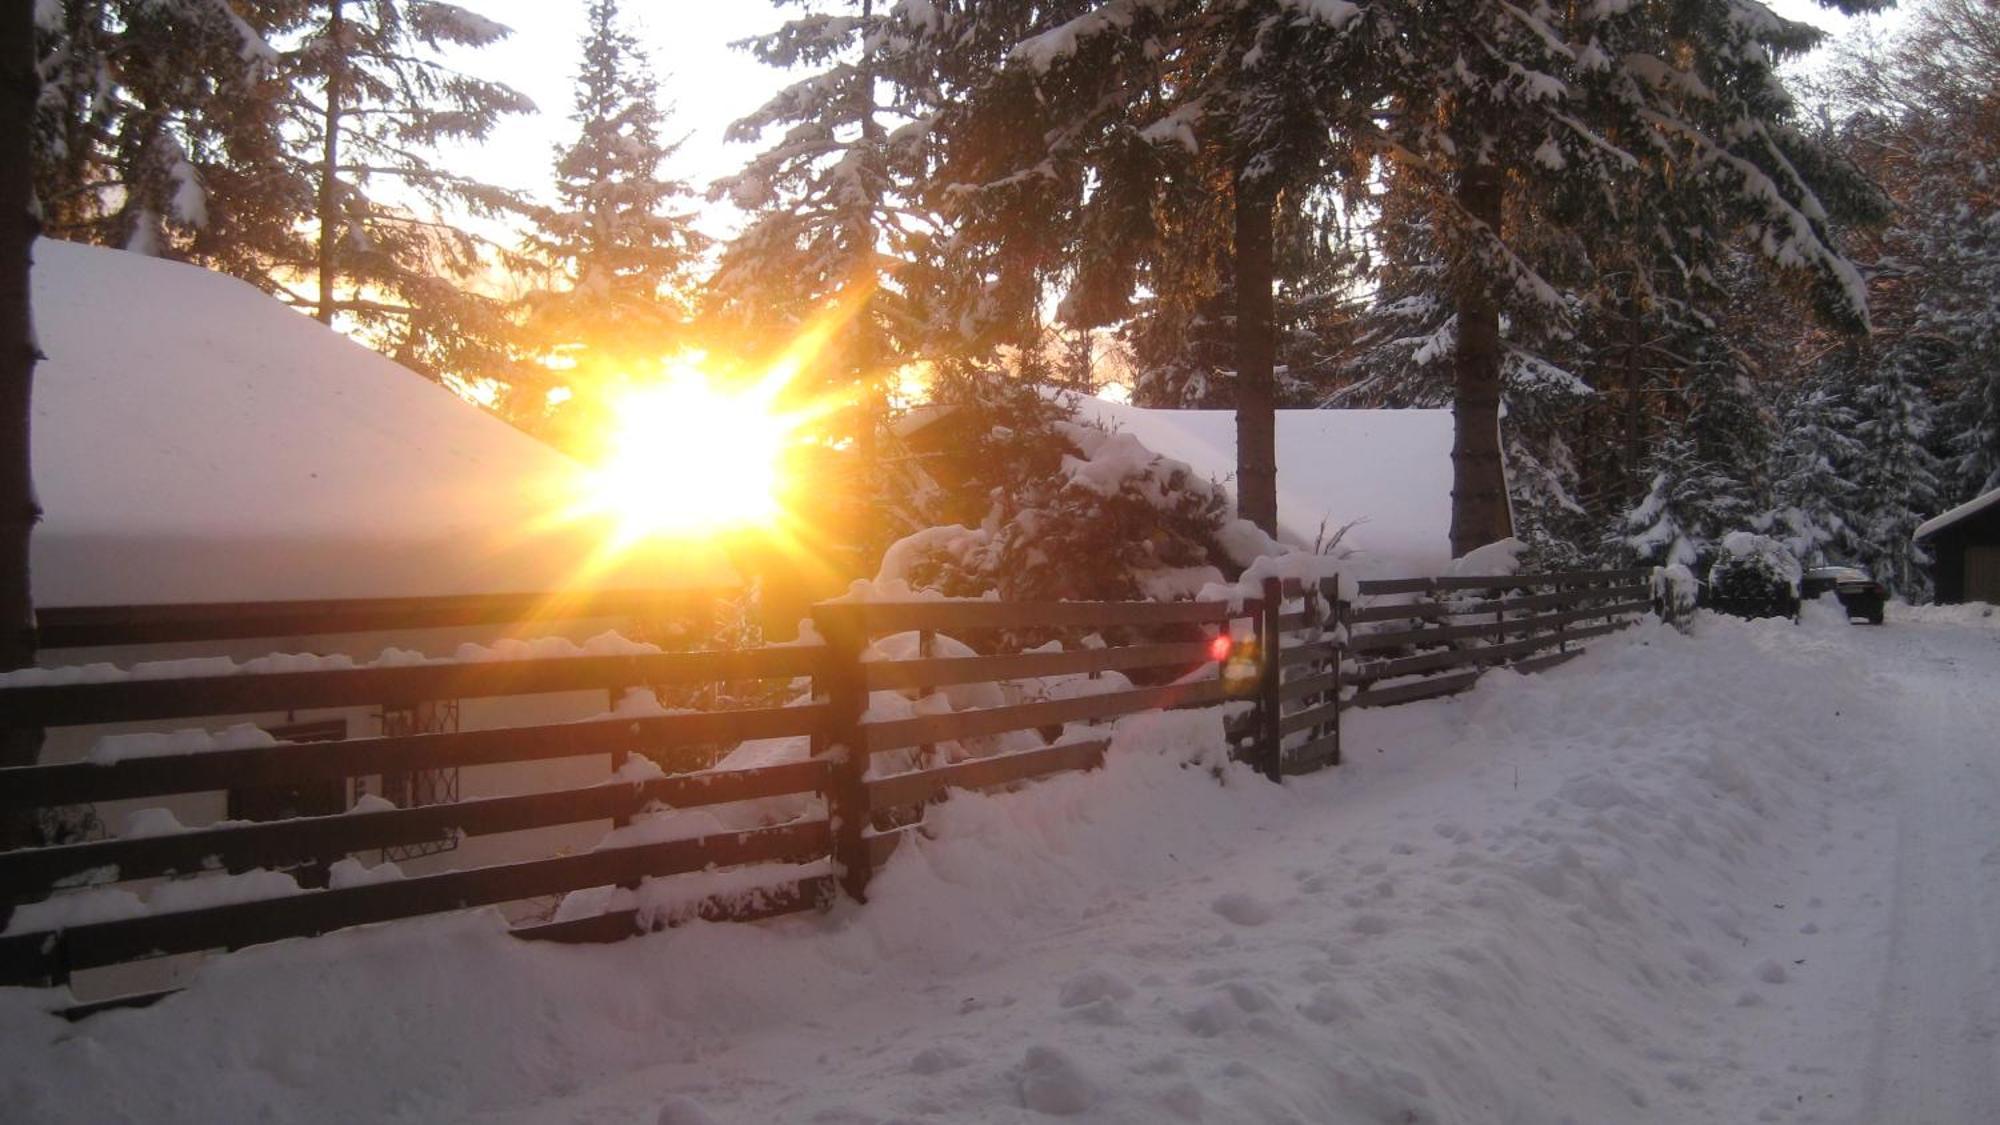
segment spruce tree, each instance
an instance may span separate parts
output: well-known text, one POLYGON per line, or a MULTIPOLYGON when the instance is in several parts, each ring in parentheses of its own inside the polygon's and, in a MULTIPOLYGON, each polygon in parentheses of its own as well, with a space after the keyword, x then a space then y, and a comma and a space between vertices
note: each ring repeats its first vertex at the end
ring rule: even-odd
POLYGON ((1774 511, 1773 530, 1805 565, 1814 566, 1849 560, 1856 554, 1851 519, 1859 500, 1853 482, 1841 468, 1859 465, 1863 454, 1855 412, 1820 376, 1792 389, 1781 411, 1777 443, 1773 446, 1772 469, 1774 511))
POLYGON ((1168 318, 1135 334, 1141 351, 1190 372, 1169 382, 1188 386, 1227 321, 1233 321, 1229 379, 1238 422, 1237 490, 1242 515, 1269 529, 1275 521, 1275 449, 1273 435, 1281 318, 1275 286, 1282 276, 1284 232, 1325 192, 1355 185, 1353 140, 1371 100, 1353 88, 1362 41, 1351 33, 1360 10, 1348 5, 1296 5, 1273 0, 1181 0, 1165 3, 1002 5, 943 22, 935 33, 966 85, 937 123, 957 248, 968 255, 958 320, 976 326, 1032 322, 1046 291, 1062 292, 1058 315, 1077 328, 1122 323, 1152 311, 1168 318), (1150 310, 1133 304, 1141 288, 1154 294, 1150 310), (1231 295, 1226 316, 1214 298, 1231 295))
POLYGON ((1858 418, 1859 460, 1848 468, 1858 497, 1854 531, 1861 562, 1893 591, 1915 602, 1929 592, 1928 553, 1912 539, 1916 527, 1940 506, 1939 464, 1926 445, 1932 428, 1931 403, 1923 385, 1924 373, 1933 366, 1923 341, 1907 338, 1887 344, 1878 362, 1855 365, 1864 376, 1853 392, 1858 418))
MULTIPOLYGON (((33 12, 29 0, 9 0, 0 7, 0 673, 33 665, 36 650, 30 568, 30 537, 41 515, 33 486, 30 442, 31 386, 39 354, 35 346, 30 304, 30 250, 36 231, 31 152, 36 94, 33 12)), ((0 733, 0 767, 33 764, 40 744, 36 731, 10 729, 0 733)), ((18 817, 0 818, 0 846, 17 844, 18 817)))
POLYGON ((272 37, 296 30, 299 4, 280 1, 247 6, 216 0, 69 0, 44 6, 38 41, 43 88, 38 107, 34 169, 47 229, 55 237, 116 246, 144 254, 196 260, 238 273, 274 258, 295 258, 299 247, 297 186, 280 171, 285 80, 272 37))
POLYGON ((455 5, 428 0, 316 0, 286 64, 294 89, 288 103, 288 172, 312 188, 313 259, 299 266, 314 279, 315 292, 290 295, 325 324, 342 317, 408 366, 435 376, 484 372, 504 359, 508 330, 501 302, 477 293, 470 283, 491 258, 518 264, 493 243, 458 225, 466 217, 495 219, 522 211, 517 195, 453 172, 435 162, 437 145, 484 139, 503 116, 533 109, 529 101, 505 85, 459 72, 441 61, 443 48, 484 46, 510 34, 509 29, 455 5))
MULTIPOLYGON (((726 336, 738 352, 764 348, 769 360, 788 350, 803 369, 792 386, 797 394, 850 404, 833 428, 852 442, 854 479, 843 489, 830 534, 865 557, 886 543, 889 531, 874 519, 879 493, 877 445, 889 372, 914 358, 923 334, 922 317, 912 306, 902 277, 918 240, 935 226, 914 196, 914 182, 923 164, 924 124, 935 106, 925 98, 934 81, 916 49, 915 12, 876 0, 817 3, 748 45, 757 58, 774 67, 803 73, 728 132, 731 141, 765 144, 742 171, 712 189, 748 213, 746 224, 725 246, 706 293, 705 331, 726 336)), ((868 558, 855 559, 855 572, 871 567, 868 558)))
POLYGON ((1585 276, 1606 277, 1612 267, 1639 268, 1678 289, 1674 270, 1695 278, 1712 264, 1714 249, 1736 236, 1810 281, 1822 312, 1858 324, 1864 308, 1858 275, 1831 246, 1820 188, 1832 171, 1790 123, 1791 102, 1775 75, 1775 63, 1815 42, 1813 29, 1773 18, 1746 19, 1730 0, 1662 0, 1652 3, 1576 6, 1453 0, 1388 0, 1379 7, 1410 35, 1398 77, 1392 130, 1405 187, 1425 192, 1453 267, 1451 293, 1457 312, 1455 367, 1460 446, 1455 459, 1458 491, 1456 545, 1469 546, 1502 531, 1493 441, 1501 365, 1500 316, 1560 316, 1567 291, 1560 273, 1586 263, 1585 276))
POLYGON ((693 226, 691 187, 661 171, 679 144, 664 137, 668 112, 637 40, 620 27, 616 0, 592 0, 576 84, 576 140, 559 150, 555 164, 557 206, 538 212, 531 250, 557 277, 560 288, 531 294, 528 330, 534 349, 563 355, 573 365, 561 380, 571 393, 559 416, 587 421, 619 373, 640 373, 686 344, 693 272, 708 241, 693 226))

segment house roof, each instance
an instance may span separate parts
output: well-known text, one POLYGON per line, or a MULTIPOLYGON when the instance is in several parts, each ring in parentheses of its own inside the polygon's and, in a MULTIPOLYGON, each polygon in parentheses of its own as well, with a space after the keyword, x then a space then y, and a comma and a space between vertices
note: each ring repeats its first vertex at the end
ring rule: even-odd
POLYGON ((1996 488, 1945 512, 1922 524, 1916 529, 1913 538, 1917 540, 1926 539, 1958 523, 2000 504, 2000 488, 1996 488))
POLYGON ((732 584, 735 575, 713 546, 651 543, 607 566, 599 560, 613 530, 606 521, 578 522, 557 518, 582 496, 584 467, 421 377, 282 305, 238 280, 187 265, 44 239, 34 246, 33 306, 44 360, 36 369, 32 410, 32 463, 45 517, 30 541, 34 599, 43 606, 358 598, 537 592, 570 588, 587 572, 589 589, 672 589, 732 584))
MULTIPOLYGON (((1277 411, 1276 428, 1280 536, 1308 546, 1320 535, 1353 523, 1342 542, 1373 560, 1420 568, 1441 566, 1450 560, 1453 415, 1444 409, 1370 410, 1301 409, 1277 411)), ((1198 473, 1232 487, 1236 466, 1236 431, 1233 411, 1144 409, 1087 397, 1078 401, 1078 416, 1131 435, 1155 453, 1186 463, 1198 473)))

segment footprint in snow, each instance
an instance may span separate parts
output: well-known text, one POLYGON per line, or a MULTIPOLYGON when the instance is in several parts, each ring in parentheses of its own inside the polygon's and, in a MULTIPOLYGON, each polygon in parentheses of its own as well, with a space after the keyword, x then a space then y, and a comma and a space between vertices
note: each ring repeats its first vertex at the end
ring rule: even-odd
POLYGON ((1317 1024, 1330 1025, 1351 1020, 1359 1014, 1359 1009, 1336 988, 1326 986, 1315 990, 1306 1003, 1301 1006, 1300 1011, 1306 1018, 1317 1024))
POLYGON ((1029 1047, 1022 1064, 1015 1069, 1016 1088, 1023 1106, 1035 1112, 1053 1116, 1070 1116, 1088 1111, 1099 1099, 1097 1087, 1074 1060, 1061 1051, 1045 1046, 1029 1047))
POLYGON ((1215 990, 1198 1007, 1180 1014, 1179 1021, 1188 1032, 1202 1038, 1212 1038, 1244 1026, 1250 1015, 1271 1009, 1275 1006, 1272 1000, 1262 992, 1246 984, 1232 983, 1215 990))
POLYGON ((1256 926, 1263 925, 1274 917, 1274 910, 1263 901, 1247 893, 1237 892, 1220 896, 1211 903, 1211 910, 1231 922, 1241 926, 1256 926))
POLYGON ((715 1121, 700 1104, 686 1097, 676 1095, 668 1099, 660 1108, 656 1120, 656 1125, 716 1125, 715 1121))
POLYGON ((1368 936, 1379 936, 1390 931, 1393 924, 1383 915, 1363 913, 1355 917, 1348 927, 1356 933, 1368 936))
POLYGON ((1058 993, 1058 1005, 1065 1009, 1077 1008, 1102 1000, 1125 1000, 1134 996, 1134 988, 1114 974, 1101 969, 1089 969, 1072 976, 1061 984, 1058 993))

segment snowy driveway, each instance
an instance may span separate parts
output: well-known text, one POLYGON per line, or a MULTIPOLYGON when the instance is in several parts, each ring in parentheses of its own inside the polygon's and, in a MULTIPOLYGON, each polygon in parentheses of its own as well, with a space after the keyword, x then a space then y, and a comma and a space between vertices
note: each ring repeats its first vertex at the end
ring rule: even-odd
POLYGON ((477 914, 253 951, 210 965, 193 991, 148 1011, 112 1013, 53 1036, 27 993, 0 993, 0 1102, 36 1120, 361 1120, 637 1123, 1160 1121, 1390 1123, 1822 1122, 1956 1125, 2000 1121, 1995 1091, 2000 873, 2000 621, 1894 620, 1886 629, 1855 628, 1809 612, 1805 625, 1703 621, 1692 639, 1647 626, 1543 677, 1495 676, 1466 698, 1365 714, 1348 725, 1349 766, 1276 789, 1236 769, 1214 778, 1212 716, 1128 721, 1108 769, 997 798, 959 798, 934 811, 940 838, 897 855, 866 908, 760 927, 697 926, 611 947, 563 950, 499 940, 477 914))

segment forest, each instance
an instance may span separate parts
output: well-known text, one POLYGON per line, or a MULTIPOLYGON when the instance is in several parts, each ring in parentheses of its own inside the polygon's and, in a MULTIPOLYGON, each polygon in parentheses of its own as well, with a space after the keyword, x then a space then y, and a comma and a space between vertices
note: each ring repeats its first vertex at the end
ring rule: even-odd
MULTIPOLYGON (((44 234, 192 262, 242 278, 586 459, 626 390, 672 355, 699 354, 714 372, 752 373, 814 340, 792 394, 840 396, 829 430, 869 459, 913 384, 936 400, 990 404, 995 381, 1095 390, 1115 378, 1141 406, 1234 408, 1239 418, 1238 508, 1268 531, 1274 522, 1273 408, 1454 406, 1455 552, 1517 533, 1545 566, 1704 562, 1724 534, 1750 528, 1781 538, 1804 562, 1859 562, 1912 601, 1928 592, 1915 525, 2000 483, 2000 0, 1923 0, 1885 33, 1837 43, 1750 0, 850 0, 775 7, 767 33, 741 45, 781 75, 774 97, 730 129, 746 161, 712 185, 673 179, 672 75, 657 75, 614 0, 590 0, 564 145, 548 154, 555 190, 543 199, 477 181, 441 154, 533 108, 504 82, 479 76, 479 51, 509 31, 463 7, 426 0, 45 0, 35 6, 32 185, 44 234), (698 229, 703 207, 740 216, 720 241, 698 229)), ((884 543, 927 522, 885 503, 884 543)), ((1890 0, 1819 0, 1846 15, 1888 9, 1890 0)))

